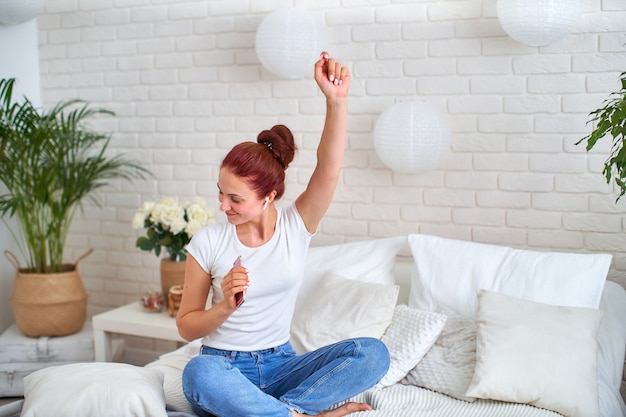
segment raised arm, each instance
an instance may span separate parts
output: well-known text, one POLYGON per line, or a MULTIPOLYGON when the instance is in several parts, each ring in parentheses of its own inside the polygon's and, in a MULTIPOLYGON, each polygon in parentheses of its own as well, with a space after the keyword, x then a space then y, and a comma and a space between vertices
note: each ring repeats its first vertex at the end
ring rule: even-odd
POLYGON ((346 139, 347 102, 350 81, 350 74, 347 68, 330 57, 325 51, 315 65, 315 79, 320 89, 326 98, 326 115, 325 122, 317 152, 317 163, 306 189, 296 200, 296 206, 309 232, 315 232, 321 220, 331 203, 337 184, 342 164, 346 139))

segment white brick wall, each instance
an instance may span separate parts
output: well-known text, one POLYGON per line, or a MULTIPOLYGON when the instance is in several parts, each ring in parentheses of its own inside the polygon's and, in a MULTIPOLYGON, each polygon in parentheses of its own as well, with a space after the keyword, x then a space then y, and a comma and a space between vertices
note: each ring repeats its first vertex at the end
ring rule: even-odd
POLYGON ((100 122, 97 127, 112 131, 114 149, 140 161, 155 174, 148 182, 116 183, 102 195, 103 209, 89 206, 74 220, 67 257, 76 259, 87 246, 96 251, 83 262, 82 273, 90 294, 90 310, 95 312, 137 299, 141 291, 158 287, 158 258, 133 246, 140 233, 129 226, 140 202, 173 194, 185 199, 199 194, 217 207, 215 182, 220 159, 238 141, 253 139, 257 132, 279 122, 290 125, 302 150, 288 172, 287 204, 303 189, 312 168, 316 143, 323 121, 324 102, 311 77, 301 80, 282 80, 262 68, 254 52, 255 29, 264 16, 278 7, 303 7, 321 18, 328 28, 331 53, 353 69, 353 81, 346 160, 335 201, 322 225, 316 244, 356 240, 417 232, 532 249, 612 253, 615 257, 609 277, 626 285, 626 240, 623 222, 624 202, 614 205, 615 195, 600 174, 608 146, 588 154, 574 142, 589 132, 588 113, 598 107, 611 91, 618 89, 617 75, 626 69, 626 1, 584 0, 584 12, 575 32, 550 47, 532 48, 517 43, 504 34, 497 20, 494 1, 481 0, 431 1, 357 0, 343 1, 295 0, 115 0, 48 0, 45 14, 39 18, 43 102, 49 106, 61 98, 80 97, 115 111, 118 117, 100 122), (373 151, 372 131, 379 114, 396 101, 424 98, 446 113, 453 130, 452 150, 440 169, 417 176, 398 174, 386 168, 373 151))

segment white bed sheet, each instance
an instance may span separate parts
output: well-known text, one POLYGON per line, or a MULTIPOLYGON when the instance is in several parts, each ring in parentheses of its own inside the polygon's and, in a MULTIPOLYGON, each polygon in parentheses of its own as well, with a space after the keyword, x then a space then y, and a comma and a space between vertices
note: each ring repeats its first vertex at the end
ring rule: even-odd
POLYGON ((397 384, 381 390, 369 390, 352 399, 356 401, 365 402, 374 407, 373 411, 353 413, 349 416, 376 417, 491 417, 563 417, 557 413, 527 405, 485 400, 477 400, 471 403, 463 401, 425 389, 414 386, 397 384))

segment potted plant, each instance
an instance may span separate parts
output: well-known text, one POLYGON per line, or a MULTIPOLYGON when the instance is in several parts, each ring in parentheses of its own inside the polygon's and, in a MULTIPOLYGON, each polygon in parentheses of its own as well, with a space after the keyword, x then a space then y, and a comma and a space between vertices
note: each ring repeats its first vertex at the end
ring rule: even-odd
POLYGON ((64 100, 48 111, 38 110, 26 97, 20 102, 12 100, 15 79, 1 79, 0 84, 0 179, 9 191, 0 197, 0 216, 16 217, 19 232, 11 231, 26 262, 26 267, 20 267, 16 257, 7 255, 17 269, 17 276, 11 300, 17 326, 27 336, 57 336, 74 333, 82 328, 86 315, 87 296, 77 271, 77 264, 64 264, 64 250, 69 227, 76 210, 88 199, 99 205, 93 193, 116 179, 130 180, 144 177, 145 169, 119 155, 108 156, 109 136, 90 129, 86 123, 94 117, 112 115, 111 111, 91 107, 83 100, 64 100))
POLYGON ((626 71, 620 74, 621 90, 611 93, 608 99, 604 101, 604 106, 590 113, 591 118, 587 123, 596 122, 596 128, 588 135, 576 143, 576 145, 586 141, 586 151, 591 150, 599 140, 610 134, 612 138, 612 144, 609 157, 604 164, 603 174, 608 185, 613 180, 620 190, 619 196, 617 197, 616 202, 626 193, 626 150, 625 146, 626 138, 626 71))
POLYGON ((139 237, 135 245, 141 249, 149 252, 153 251, 158 258, 165 247, 166 256, 161 259, 161 281, 163 296, 168 297, 171 286, 182 285, 184 278, 184 271, 187 252, 185 248, 194 234, 202 228, 215 222, 216 213, 214 209, 208 207, 203 199, 197 197, 194 202, 185 201, 181 202, 176 197, 165 197, 158 202, 150 201, 144 202, 133 218, 133 225, 135 229, 146 228, 146 236, 139 237))

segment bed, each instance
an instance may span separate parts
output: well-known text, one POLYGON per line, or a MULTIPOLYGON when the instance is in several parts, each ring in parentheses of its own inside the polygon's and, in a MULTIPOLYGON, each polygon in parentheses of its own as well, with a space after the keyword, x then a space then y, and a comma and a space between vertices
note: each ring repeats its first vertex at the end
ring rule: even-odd
MULTIPOLYGON (((300 353, 339 339, 356 336, 379 337, 391 352, 391 368, 378 385, 351 400, 369 402, 375 410, 352 415, 366 417, 487 417, 626 416, 626 407, 620 393, 626 343, 626 292, 620 285, 605 279, 611 262, 611 255, 531 251, 417 234, 311 248, 292 326, 292 344, 300 353)), ((181 372, 188 360, 199 352, 199 341, 193 341, 143 367, 112 363, 84 363, 44 369, 26 378, 24 403, 0 407, 0 417, 65 416, 194 416, 181 391, 181 372)))

